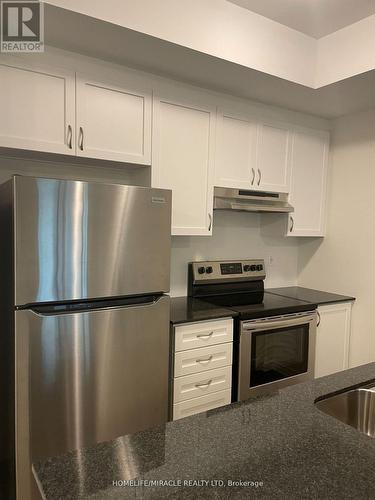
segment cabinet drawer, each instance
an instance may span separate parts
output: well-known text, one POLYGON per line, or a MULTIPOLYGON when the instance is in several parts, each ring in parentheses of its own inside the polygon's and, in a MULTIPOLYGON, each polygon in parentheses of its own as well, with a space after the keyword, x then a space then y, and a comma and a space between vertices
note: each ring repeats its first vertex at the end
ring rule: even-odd
POLYGON ((233 321, 231 318, 223 320, 203 322, 193 323, 187 325, 175 326, 175 352, 201 347, 223 343, 231 342, 233 338, 233 321))
POLYGON ((207 371, 174 379, 174 403, 176 403, 211 393, 231 388, 231 381, 232 369, 231 365, 226 367, 207 371))
POLYGON ((231 390, 224 390, 207 395, 199 397, 186 401, 178 403, 173 406, 173 420, 178 420, 178 419, 196 414, 212 409, 232 403, 231 402, 231 390))
POLYGON ((174 363, 174 377, 178 377, 231 365, 232 363, 232 343, 225 343, 212 346, 183 351, 176 353, 174 363))

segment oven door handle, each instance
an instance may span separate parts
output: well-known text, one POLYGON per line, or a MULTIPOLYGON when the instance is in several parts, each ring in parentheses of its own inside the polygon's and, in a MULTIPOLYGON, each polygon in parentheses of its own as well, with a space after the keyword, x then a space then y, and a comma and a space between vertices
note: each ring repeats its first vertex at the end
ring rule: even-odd
POLYGON ((316 312, 308 312, 310 313, 302 314, 295 316, 282 318, 278 317, 274 319, 260 320, 245 322, 242 325, 242 330, 246 332, 259 330, 260 331, 271 329, 279 328, 283 328, 293 326, 305 324, 316 319, 316 312))

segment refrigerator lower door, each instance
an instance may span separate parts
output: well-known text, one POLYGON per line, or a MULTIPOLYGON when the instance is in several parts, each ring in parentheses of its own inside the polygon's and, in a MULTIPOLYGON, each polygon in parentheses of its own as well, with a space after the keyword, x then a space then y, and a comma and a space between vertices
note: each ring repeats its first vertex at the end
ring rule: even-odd
POLYGON ((53 456, 165 423, 168 415, 169 325, 170 297, 161 295, 154 302, 118 308, 110 308, 50 315, 42 315, 30 310, 16 310, 16 376, 17 382, 16 409, 17 449, 17 482, 19 498, 28 499, 27 484, 30 480, 31 463, 48 456, 53 456))

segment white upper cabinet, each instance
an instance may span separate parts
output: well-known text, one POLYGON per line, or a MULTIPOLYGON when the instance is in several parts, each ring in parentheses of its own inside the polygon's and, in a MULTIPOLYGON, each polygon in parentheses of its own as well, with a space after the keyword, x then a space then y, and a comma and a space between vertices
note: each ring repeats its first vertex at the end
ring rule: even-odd
POLYGON ((255 149, 257 133, 257 124, 246 115, 236 114, 224 111, 219 108, 217 116, 215 183, 216 186, 223 187, 249 189, 253 189, 256 181, 256 158, 255 149))
POLYGON ((281 192, 288 193, 290 188, 290 138, 291 134, 289 128, 283 125, 275 124, 268 122, 261 122, 258 126, 258 133, 256 151, 256 187, 264 191, 281 192))
POLYGON ((329 144, 329 132, 306 129, 299 129, 295 131, 292 143, 292 158, 291 162, 292 166, 290 201, 296 211, 289 215, 287 232, 288 236, 324 236, 325 232, 325 218, 327 171, 329 144))
POLYGON ((0 55, 0 107, 2 115, 0 122, 0 147, 39 151, 151 166, 152 186, 173 190, 172 235, 211 235, 213 220, 213 186, 259 191, 287 193, 296 211, 284 219, 288 221, 287 236, 324 236, 325 206, 329 141, 328 133, 294 126, 270 117, 270 110, 253 105, 245 100, 235 99, 118 66, 91 60, 78 55, 46 55, 35 57, 0 55))
POLYGON ((77 154, 81 156, 147 165, 151 164, 151 108, 152 92, 127 82, 111 82, 110 78, 101 80, 77 74, 77 154))
POLYGON ((154 96, 153 119, 152 183, 153 187, 172 189, 172 235, 210 235, 212 231, 214 146, 216 107, 208 104, 209 100, 205 94, 184 88, 180 90, 168 87, 154 96))
POLYGON ((0 121, 0 146, 67 154, 75 154, 75 74, 71 71, 33 65, 8 58, 4 58, 5 63, 0 62, 0 107, 2 117, 0 121))
POLYGON ((215 185, 221 187, 288 193, 290 188, 290 157, 291 135, 289 128, 282 124, 264 121, 250 112, 246 111, 241 112, 219 108, 218 115, 216 146, 215 177, 215 185))

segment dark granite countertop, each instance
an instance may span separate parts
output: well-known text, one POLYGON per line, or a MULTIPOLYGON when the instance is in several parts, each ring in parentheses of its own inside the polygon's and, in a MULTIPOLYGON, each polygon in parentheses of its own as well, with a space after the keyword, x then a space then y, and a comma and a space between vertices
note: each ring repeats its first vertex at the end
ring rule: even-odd
POLYGON ((354 297, 341 295, 297 286, 288 287, 272 288, 266 290, 267 293, 271 293, 282 296, 320 305, 343 302, 354 301, 355 299, 354 297))
MULTIPOLYGON (((175 324, 213 319, 225 317, 234 317, 238 315, 234 310, 214 305, 204 301, 184 296, 185 297, 171 297, 171 323, 175 324)), ((264 290, 268 294, 277 295, 287 298, 309 303, 315 306, 320 305, 350 301, 354 301, 355 297, 341 295, 297 286, 272 288, 264 290)))
POLYGON ((235 311, 214 305, 200 300, 189 297, 171 297, 171 323, 175 324, 200 321, 226 317, 234 317, 238 315, 235 311))
POLYGON ((367 365, 309 382, 288 387, 272 395, 249 400, 169 423, 161 427, 51 459, 34 465, 36 475, 47 500, 100 499, 123 499, 127 498, 158 499, 172 498, 179 499, 259 498, 266 499, 331 499, 375 499, 375 483, 373 476, 375 461, 375 440, 323 413, 315 407, 314 400, 320 396, 375 379, 375 362, 367 365), (230 486, 227 481, 257 481, 259 487, 241 484, 230 486), (135 480, 136 486, 124 486, 123 480, 135 480), (142 483, 142 481, 170 481, 169 486, 164 483, 142 483), (184 481, 209 481, 195 485, 184 481))

